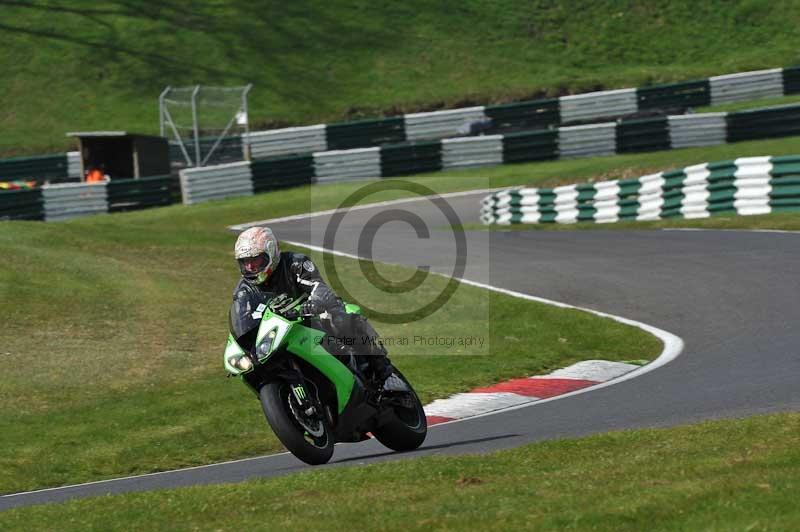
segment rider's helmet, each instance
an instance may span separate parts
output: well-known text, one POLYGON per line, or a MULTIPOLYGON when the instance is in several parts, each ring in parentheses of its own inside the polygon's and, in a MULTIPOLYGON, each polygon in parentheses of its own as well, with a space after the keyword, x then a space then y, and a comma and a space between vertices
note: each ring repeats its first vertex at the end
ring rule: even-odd
POLYGON ((276 268, 280 259, 280 254, 278 241, 271 230, 266 227, 253 227, 242 232, 237 239, 235 246, 235 257, 239 265, 242 276, 246 279, 256 284, 264 283, 276 268))

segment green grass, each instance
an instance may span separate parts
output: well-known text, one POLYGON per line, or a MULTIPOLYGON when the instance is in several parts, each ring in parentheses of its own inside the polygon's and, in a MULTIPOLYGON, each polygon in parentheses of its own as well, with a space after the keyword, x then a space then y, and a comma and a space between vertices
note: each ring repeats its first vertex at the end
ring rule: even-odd
POLYGON ((521 0, 501 3, 488 0, 374 2, 365 0, 277 2, 273 0, 256 3, 232 0, 188 4, 177 0, 148 3, 72 0, 58 3, 11 2, 3 3, 0 96, 0 153, 7 155, 63 151, 69 144, 63 133, 79 130, 125 130, 152 134, 158 130, 157 97, 165 86, 255 84, 250 101, 252 127, 283 124, 308 124, 426 109, 524 99, 605 88, 635 87, 650 83, 698 79, 714 75, 800 63, 796 45, 800 18, 800 4, 791 0, 723 2, 608 0, 573 3, 521 0))
POLYGON ((800 506, 796 505, 800 486, 800 450, 797 445, 800 417, 797 413, 710 422, 674 428, 628 431, 536 444, 486 455, 451 457, 441 456, 356 467, 331 469, 238 484, 197 487, 104 497, 10 510, 0 514, 0 528, 11 531, 58 524, 60 530, 200 529, 231 530, 291 529, 322 521, 326 530, 391 530, 594 530, 598 531, 793 530, 800 528, 800 506))
MULTIPOLYGON (((96 216, 64 223, 0 222, 2 358, 5 364, 0 399, 0 431, 5 437, 0 452, 0 493, 199 464, 280 450, 280 446, 265 424, 258 404, 244 385, 224 378, 221 355, 226 335, 227 309, 238 272, 230 253, 235 237, 225 229, 229 224, 335 206, 354 186, 305 188, 189 207, 177 206, 125 214, 96 216)), ((542 373, 584 359, 626 360, 652 357, 660 351, 659 341, 642 331, 584 313, 553 308, 462 285, 445 307, 429 318, 409 325, 375 324, 384 337, 482 335, 488 343, 484 350, 422 349, 417 345, 391 347, 392 358, 416 385, 425 401, 517 376, 542 373)), ((388 311, 409 310, 439 291, 447 280, 434 276, 413 293, 389 298, 366 282, 355 260, 336 260, 341 280, 359 301, 388 311)), ((380 265, 381 274, 396 280, 409 278, 410 269, 380 265)))

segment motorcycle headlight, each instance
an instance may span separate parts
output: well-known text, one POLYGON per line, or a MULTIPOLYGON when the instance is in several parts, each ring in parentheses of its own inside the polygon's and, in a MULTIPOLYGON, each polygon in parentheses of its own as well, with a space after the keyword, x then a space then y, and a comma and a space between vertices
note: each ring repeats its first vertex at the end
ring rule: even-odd
POLYGON ((257 354, 260 359, 264 357, 269 354, 272 346, 273 342, 277 335, 277 329, 271 329, 265 336, 259 344, 257 348, 257 354))
POLYGON ((246 371, 251 370, 253 366, 252 362, 248 356, 236 355, 229 358, 228 363, 233 367, 242 371, 246 371))

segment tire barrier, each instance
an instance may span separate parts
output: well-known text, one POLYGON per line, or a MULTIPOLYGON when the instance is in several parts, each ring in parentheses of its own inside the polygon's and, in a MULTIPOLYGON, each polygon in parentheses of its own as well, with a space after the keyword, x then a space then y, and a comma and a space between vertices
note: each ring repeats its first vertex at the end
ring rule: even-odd
MULTIPOLYGON (((490 165, 637 152, 720 144, 730 141, 800 135, 800 104, 732 113, 714 113, 639 119, 499 135, 490 135, 320 152, 307 155, 280 156, 221 165, 180 170, 181 198, 185 204, 264 192, 293 186, 415 174, 453 168, 466 168, 490 165)), ((155 179, 147 183, 117 185, 118 180, 111 180, 109 212, 169 204, 175 201, 175 185, 155 179)), ((21 210, 3 206, 13 204, 13 194, 3 194, 0 198, 0 219, 41 219, 35 207, 21 210)), ((549 221, 550 215, 569 221, 569 213, 555 210, 541 213, 544 221, 549 221)), ((585 207, 577 219, 581 220, 593 217, 585 207)))
POLYGON ((603 119, 614 120, 638 114, 669 110, 684 109, 800 93, 800 66, 789 67, 715 76, 706 79, 633 88, 599 91, 555 98, 409 114, 391 117, 254 132, 243 136, 243 144, 249 146, 252 158, 378 146, 388 143, 411 142, 440 139, 457 136, 468 123, 491 119, 493 131, 532 129, 546 129, 565 124, 603 119))
MULTIPOLYGON (((309 155, 313 153, 455 137, 471 122, 491 120, 492 128, 497 131, 546 129, 572 122, 605 119, 615 120, 639 113, 690 108, 800 93, 800 66, 789 67, 717 76, 699 80, 634 88, 592 92, 555 98, 402 115, 390 117, 253 132, 239 137, 226 137, 217 148, 212 164, 228 163, 248 159, 261 159, 291 155, 309 155)), ((78 152, 69 152, 64 161, 64 154, 6 159, 0 159, 0 180, 35 179, 41 182, 80 179, 80 157, 78 152)), ((178 145, 170 143, 170 157, 177 169, 186 167, 185 159, 178 145)), ((217 139, 205 138, 201 140, 201 153, 206 153, 217 139)), ((703 144, 681 144, 672 138, 672 147, 703 144)), ((188 146, 189 156, 194 160, 194 146, 188 146)), ((695 140, 700 143, 705 137, 699 132, 695 140)), ((520 160, 540 160, 547 157, 517 159, 520 160)), ((716 135, 707 142, 715 143, 716 135)), ((512 160, 504 156, 504 163, 512 160)))
POLYGON ((740 215, 752 215, 783 211, 800 211, 800 155, 773 157, 749 157, 728 161, 706 163, 644 176, 637 179, 607 181, 564 186, 553 188, 519 188, 500 191, 484 198, 481 207, 481 219, 484 224, 574 223, 579 222, 611 223, 623 220, 657 220, 678 217, 690 219, 707 217, 719 213, 734 213, 740 215))
MULTIPOLYGON (((254 191, 258 192, 298 184, 343 182, 352 180, 415 174, 453 168, 468 168, 511 163, 631 153, 720 144, 740 140, 800 135, 800 104, 732 113, 707 113, 637 119, 624 119, 619 121, 497 135, 484 135, 341 150, 320 151, 304 156, 276 157, 252 161, 254 191), (262 175, 271 177, 264 181, 258 181, 262 175)), ((216 168, 225 169, 221 166, 190 170, 197 175, 212 175, 220 177, 216 168)), ((215 186, 223 188, 228 186, 224 179, 215 179, 215 186)), ((224 197, 225 191, 220 189, 218 194, 208 198, 224 197)), ((471 108, 468 113, 479 113, 478 108, 471 108)), ((621 93, 626 99, 631 93, 621 93)), ((441 120, 436 127, 447 122, 441 120)))
MULTIPOLYGON (((180 170, 181 198, 187 204, 307 184, 415 174, 446 169, 713 145, 744 140, 800 135, 800 104, 730 113, 703 113, 650 118, 625 118, 612 122, 556 128, 551 127, 566 120, 588 120, 610 114, 674 107, 687 107, 763 97, 800 93, 800 66, 713 77, 704 80, 491 106, 482 106, 347 123, 298 127, 252 133, 241 138, 227 139, 225 158, 233 151, 249 150, 254 160, 180 170), (495 135, 424 140, 459 133, 466 121, 491 119, 504 127, 530 127, 539 129, 495 135), (400 142, 376 147, 360 147, 374 143, 400 142)), ((155 179, 150 183, 110 185, 110 206, 74 210, 63 216, 143 208, 174 203, 176 194, 175 184, 155 179)), ((80 178, 80 159, 77 151, 66 154, 0 160, 0 179, 33 178, 59 180, 80 178)), ((78 201, 81 196, 38 195, 14 196, 18 191, 5 191, 0 197, 0 219, 64 219, 53 210, 48 218, 45 207, 49 199, 63 204, 78 201)))

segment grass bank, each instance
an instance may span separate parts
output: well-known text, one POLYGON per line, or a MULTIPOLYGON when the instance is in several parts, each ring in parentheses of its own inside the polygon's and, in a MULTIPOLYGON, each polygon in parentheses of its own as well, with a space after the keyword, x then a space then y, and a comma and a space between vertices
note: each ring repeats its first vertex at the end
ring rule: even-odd
POLYGON ((800 5, 790 0, 765 2, 607 0, 575 3, 517 0, 501 4, 488 0, 407 1, 402 3, 304 0, 289 4, 272 0, 256 3, 233 0, 187 4, 178 0, 147 3, 70 0, 57 3, 9 2, 3 4, 0 94, 0 155, 62 151, 69 145, 64 132, 84 130, 123 130, 147 133, 158 132, 157 97, 165 86, 254 84, 250 105, 251 125, 306 124, 482 103, 492 103, 608 88, 633 87, 651 83, 697 79, 713 75, 800 63, 797 47, 800 5))
POLYGON ((325 530, 379 529, 386 530, 553 530, 557 529, 610 531, 749 530, 794 530, 800 527, 800 507, 796 504, 800 482, 800 450, 797 445, 800 417, 797 413, 710 422, 667 429, 616 432, 579 439, 552 441, 486 455, 454 457, 433 457, 349 468, 338 468, 230 485, 208 486, 97 498, 6 511, 0 515, 0 528, 11 531, 57 522, 62 530, 128 530, 132 528, 167 529, 175 528, 232 530, 298 527, 324 517, 325 530))

